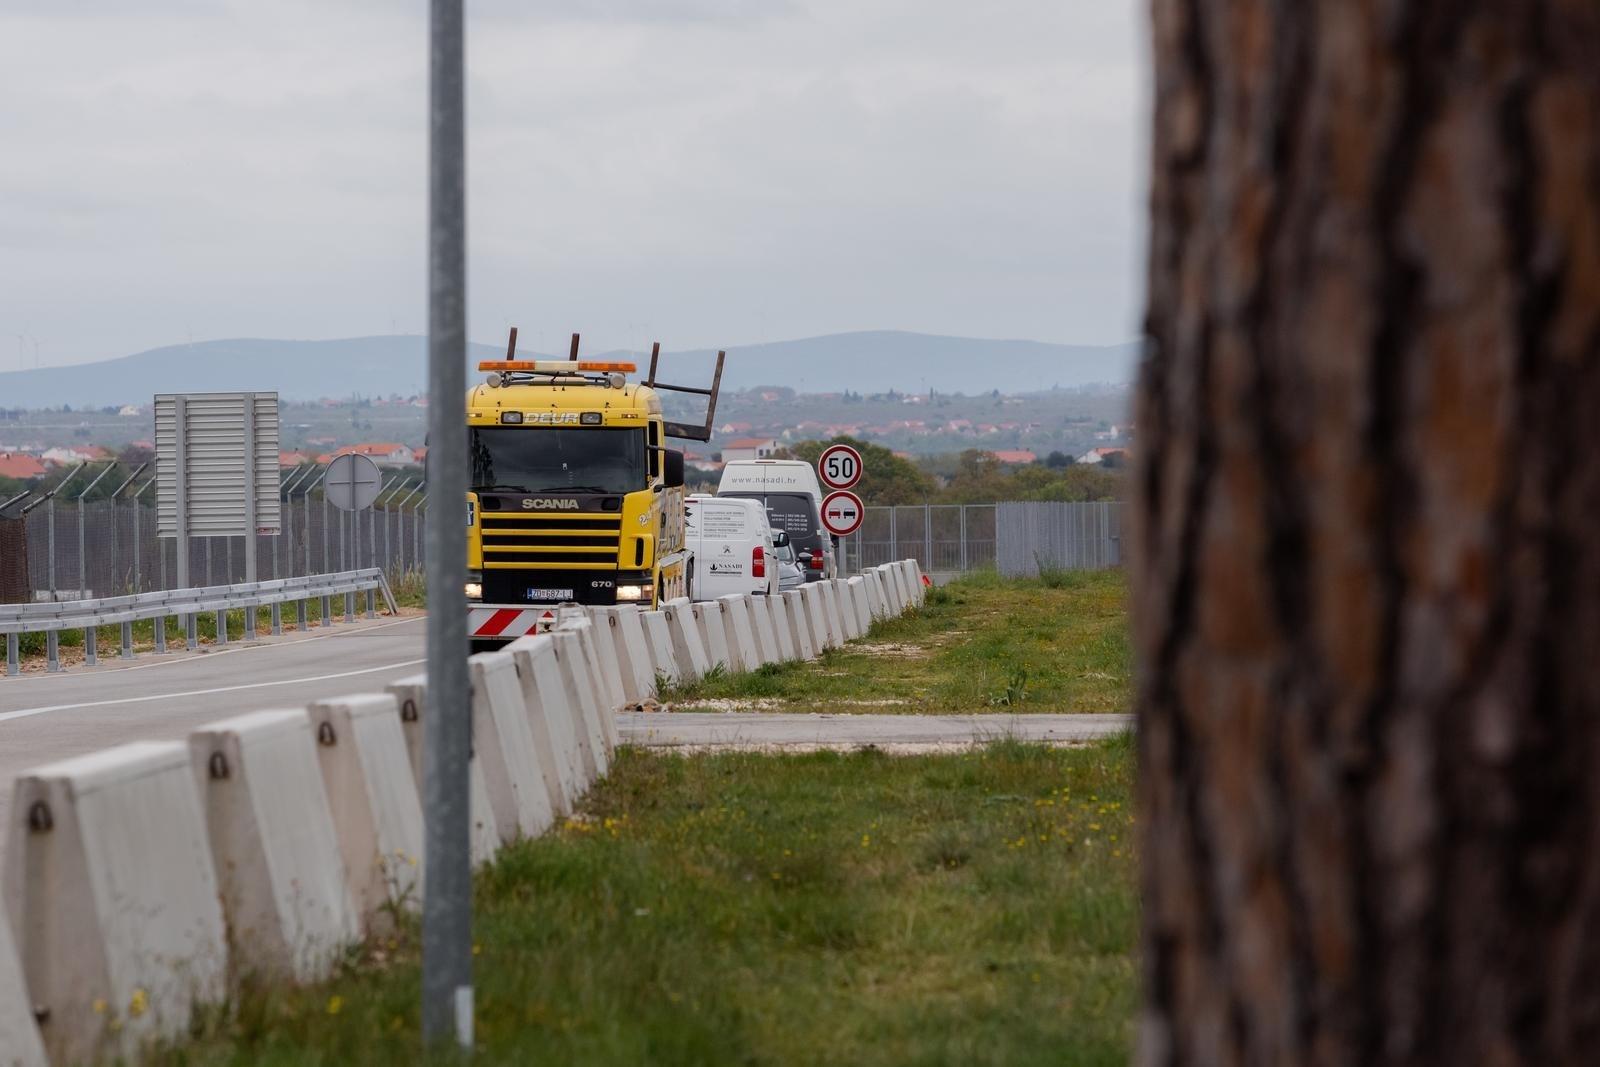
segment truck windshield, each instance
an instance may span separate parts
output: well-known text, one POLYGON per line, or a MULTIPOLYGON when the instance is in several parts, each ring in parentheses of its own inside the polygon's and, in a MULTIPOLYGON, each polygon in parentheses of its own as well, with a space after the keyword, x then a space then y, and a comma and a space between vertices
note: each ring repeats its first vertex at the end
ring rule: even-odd
POLYGON ((647 487, 645 432, 627 428, 532 428, 482 427, 469 431, 473 489, 497 488, 535 493, 560 492, 629 493, 647 487))

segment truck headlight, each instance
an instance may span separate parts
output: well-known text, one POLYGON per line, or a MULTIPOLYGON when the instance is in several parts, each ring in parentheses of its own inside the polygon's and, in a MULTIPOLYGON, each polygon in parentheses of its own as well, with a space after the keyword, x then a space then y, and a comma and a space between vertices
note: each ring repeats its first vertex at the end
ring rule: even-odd
POLYGON ((465 598, 469 600, 483 600, 481 572, 469 571, 467 577, 464 588, 465 598))
POLYGON ((650 600, 653 589, 651 582, 641 584, 619 584, 616 588, 616 596, 618 601, 636 602, 650 600))

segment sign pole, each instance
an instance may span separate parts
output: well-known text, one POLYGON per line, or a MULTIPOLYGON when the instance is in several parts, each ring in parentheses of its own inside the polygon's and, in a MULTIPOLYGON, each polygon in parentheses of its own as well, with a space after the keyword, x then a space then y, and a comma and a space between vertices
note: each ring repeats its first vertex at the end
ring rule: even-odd
POLYGON ((245 393, 243 404, 244 472, 243 470, 245 530, 244 552, 245 580, 248 584, 258 582, 257 495, 257 468, 258 460, 256 434, 256 393, 245 393))
POLYGON ((187 442, 186 437, 187 415, 187 398, 180 395, 175 398, 173 411, 174 469, 173 485, 174 499, 175 549, 177 589, 189 588, 190 546, 187 515, 188 506, 187 493, 187 442))
POLYGON ((423 926, 422 1019, 425 1042, 438 1045, 452 1038, 460 1048, 470 1049, 473 1041, 469 787, 470 728, 466 599, 466 547, 467 439, 464 408, 466 347, 464 37, 462 0, 430 0, 429 225, 429 441, 426 524, 427 665, 428 708, 424 723, 425 880, 423 926))

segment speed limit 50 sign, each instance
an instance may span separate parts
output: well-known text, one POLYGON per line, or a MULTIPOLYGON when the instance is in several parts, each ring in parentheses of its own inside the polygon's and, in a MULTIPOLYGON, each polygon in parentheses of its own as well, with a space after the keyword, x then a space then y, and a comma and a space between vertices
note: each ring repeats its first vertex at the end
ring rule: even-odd
POLYGON ((820 480, 831 490, 845 490, 854 487, 861 478, 863 468, 862 459, 859 452, 849 445, 834 444, 826 448, 820 455, 817 466, 820 480))

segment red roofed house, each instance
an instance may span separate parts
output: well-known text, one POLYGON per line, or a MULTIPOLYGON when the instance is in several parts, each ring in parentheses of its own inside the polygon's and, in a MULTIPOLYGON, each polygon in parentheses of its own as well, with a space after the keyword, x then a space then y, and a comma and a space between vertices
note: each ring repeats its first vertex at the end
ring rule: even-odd
POLYGON ((362 443, 342 447, 336 451, 335 455, 354 454, 366 455, 380 466, 403 466, 414 465, 417 461, 416 455, 410 447, 397 443, 362 443))
POLYGON ((768 458, 780 448, 779 442, 773 439, 753 438, 737 438, 726 443, 721 450, 724 462, 763 459, 768 458))
POLYGON ((998 462, 1005 464, 1030 464, 1036 462, 1038 457, 1034 452, 1023 450, 1012 450, 1008 451, 994 451, 990 453, 998 462))
POLYGON ((42 476, 46 471, 46 467, 37 457, 21 453, 9 453, 0 453, 0 477, 18 480, 30 480, 42 476))

